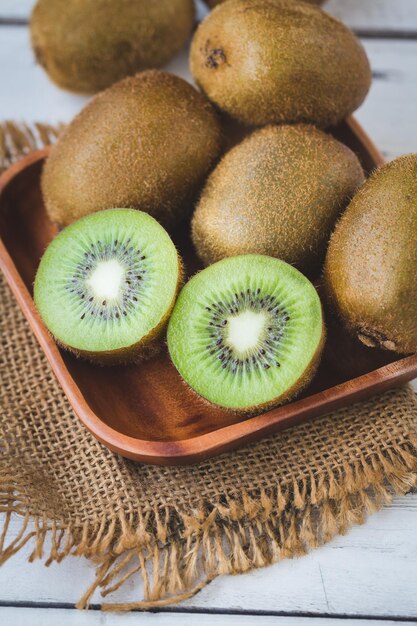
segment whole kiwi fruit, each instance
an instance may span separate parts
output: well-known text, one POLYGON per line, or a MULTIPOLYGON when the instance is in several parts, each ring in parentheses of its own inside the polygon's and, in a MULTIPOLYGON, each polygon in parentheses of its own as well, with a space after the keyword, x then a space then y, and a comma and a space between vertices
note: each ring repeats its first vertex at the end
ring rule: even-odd
POLYGON ((194 79, 212 102, 231 116, 249 125, 263 125, 275 122, 310 122, 323 127, 337 124, 356 109, 363 101, 370 87, 371 73, 367 56, 360 42, 346 26, 320 9, 307 3, 288 0, 228 0, 208 15, 198 28, 193 38, 190 56, 190 67, 194 79))
POLYGON ((364 179, 363 170, 355 154, 347 147, 329 135, 311 125, 292 125, 270 126, 257 130, 227 153, 208 178, 192 220, 192 237, 198 254, 206 265, 225 257, 240 254, 263 254, 276 257, 294 265, 310 276, 318 273, 324 259, 329 237, 338 217, 364 179))
POLYGON ((352 201, 340 220, 331 238, 325 264, 325 286, 333 306, 346 327, 364 343, 369 346, 377 346, 401 353, 417 353, 417 153, 398 158, 379 169, 369 178, 352 201))
POLYGON ((38 0, 31 17, 31 39, 36 58, 56 84, 68 90, 83 93, 93 93, 103 89, 126 76, 148 68, 158 67, 169 61, 185 44, 191 32, 195 17, 193 0, 119 0, 115 2, 101 0, 38 0))
POLYGON ((63 226, 89 213, 103 209, 120 206, 140 209, 149 213, 164 225, 172 226, 182 219, 219 153, 221 146, 221 132, 216 113, 206 99, 189 84, 180 78, 158 70, 149 70, 123 80, 94 97, 65 130, 53 147, 45 165, 42 178, 42 190, 47 211, 51 220, 63 226))

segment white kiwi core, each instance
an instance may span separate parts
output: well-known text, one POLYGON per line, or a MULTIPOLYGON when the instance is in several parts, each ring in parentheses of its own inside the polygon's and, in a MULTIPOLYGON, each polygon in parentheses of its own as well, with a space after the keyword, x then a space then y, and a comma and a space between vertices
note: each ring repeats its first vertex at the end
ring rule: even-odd
POLYGON ((100 262, 92 273, 87 282, 91 288, 94 295, 98 298, 103 298, 107 300, 112 300, 117 299, 122 285, 124 281, 125 273, 125 268, 119 263, 117 259, 111 259, 111 260, 100 262))
POLYGON ((255 349, 263 339, 267 318, 265 313, 246 310, 234 316, 229 317, 227 321, 227 329, 226 342, 238 355, 243 355, 255 349))

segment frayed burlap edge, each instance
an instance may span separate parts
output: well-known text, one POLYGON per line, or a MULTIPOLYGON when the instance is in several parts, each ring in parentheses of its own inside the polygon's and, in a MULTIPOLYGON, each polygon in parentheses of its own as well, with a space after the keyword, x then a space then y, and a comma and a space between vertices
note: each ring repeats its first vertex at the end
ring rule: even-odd
POLYGON ((391 502, 393 495, 404 494, 417 485, 417 436, 389 450, 347 463, 337 470, 282 486, 277 484, 272 490, 253 493, 246 491, 238 498, 226 498, 215 506, 202 502, 191 517, 169 507, 130 519, 119 513, 103 524, 64 525, 44 517, 29 515, 30 503, 4 469, 0 474, 0 511, 6 514, 0 539, 0 566, 31 540, 36 543, 28 561, 43 557, 45 538, 50 535, 51 547, 44 564, 59 562, 70 555, 92 558, 97 566, 95 581, 77 604, 77 608, 87 608, 95 589, 100 588, 103 597, 117 590, 133 575, 139 572, 144 582, 144 601, 102 605, 103 610, 151 609, 182 601, 193 596, 215 577, 224 574, 239 574, 289 558, 304 555, 311 549, 327 543, 337 534, 344 534, 354 524, 362 524, 368 515, 391 502), (7 546, 6 539, 12 513, 22 514, 21 530, 7 546), (31 519, 33 528, 27 530, 31 519), (184 529, 179 533, 172 529, 184 529))
MULTIPOLYGON (((410 437, 391 448, 346 462, 335 471, 330 470, 266 490, 246 490, 237 497, 224 497, 218 503, 201 502, 191 516, 169 506, 128 517, 119 513, 101 523, 64 523, 31 513, 30 497, 6 467, 0 464, 0 512, 4 514, 4 522, 0 531, 0 566, 30 542, 35 544, 28 561, 44 558, 46 565, 61 561, 69 555, 92 558, 97 566, 95 581, 76 605, 86 609, 96 589, 100 589, 104 597, 120 588, 133 574, 140 573, 144 584, 144 601, 101 605, 104 610, 152 609, 190 598, 218 575, 243 573, 284 559, 302 555, 312 549, 328 542, 337 534, 343 534, 354 524, 363 524, 367 515, 373 513, 392 500, 393 495, 403 494, 417 485, 417 437, 410 437), (21 516, 20 532, 8 543, 8 534, 11 518, 15 513, 21 516), (44 555, 47 536, 50 540, 49 554, 44 555)), ((6 166, 30 151, 54 141, 60 129, 46 124, 27 125, 7 122, 0 124, 0 162, 6 166)))
POLYGON ((30 152, 54 142, 60 132, 63 128, 63 125, 52 126, 48 124, 40 123, 36 123, 32 125, 21 123, 20 124, 10 121, 0 122, 0 172, 7 167, 30 152))

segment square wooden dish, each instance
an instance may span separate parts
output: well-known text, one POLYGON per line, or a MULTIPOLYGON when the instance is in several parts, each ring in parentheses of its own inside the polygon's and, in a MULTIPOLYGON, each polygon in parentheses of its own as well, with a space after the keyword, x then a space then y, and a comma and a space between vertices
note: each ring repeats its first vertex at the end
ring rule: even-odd
MULTIPOLYGON (((333 372, 322 365, 313 384, 300 399, 271 411, 247 419, 209 406, 185 386, 170 361, 166 352, 153 359, 134 366, 101 367, 82 361, 59 349, 47 331, 36 311, 32 298, 32 284, 41 255, 57 231, 45 213, 40 190, 40 174, 48 149, 30 154, 6 171, 0 179, 0 267, 76 414, 97 439, 114 451, 128 458, 147 463, 169 465, 193 463, 293 426, 408 381, 417 376, 417 355, 397 360, 387 352, 387 365, 349 380, 336 380, 333 372)), ((356 152, 367 172, 383 162, 383 158, 356 122, 351 119, 334 130, 333 134, 356 152)), ((191 272, 198 267, 185 225, 181 232, 177 233, 176 242, 191 272)), ((330 345, 328 349, 338 351, 338 345, 330 345)))

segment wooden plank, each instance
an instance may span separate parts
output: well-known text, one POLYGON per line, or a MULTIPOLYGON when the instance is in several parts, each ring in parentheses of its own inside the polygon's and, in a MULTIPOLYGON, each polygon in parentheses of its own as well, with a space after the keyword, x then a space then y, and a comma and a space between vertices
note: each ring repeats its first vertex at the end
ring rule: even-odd
POLYGON ((0 7, 0 18, 5 21, 12 20, 27 21, 31 13, 32 9, 36 2, 36 0, 1 0, 0 7))
MULTIPOLYGON (((393 505, 370 517, 366 525, 354 528, 345 536, 338 537, 329 544, 299 559, 287 560, 270 567, 240 576, 218 578, 196 596, 180 605, 181 610, 199 610, 262 611, 289 614, 309 613, 318 614, 382 617, 417 618, 417 595, 415 591, 417 576, 417 494, 394 499, 393 505)), ((39 561, 29 565, 26 561, 32 547, 26 546, 20 553, 4 564, 0 571, 0 603, 32 602, 57 603, 76 603, 94 577, 94 568, 87 560, 71 557, 46 569, 39 561)), ((133 578, 117 593, 106 601, 135 601, 141 597, 142 586, 138 579, 133 578)), ((11 537, 16 536, 20 526, 16 518, 11 526, 11 537)), ((102 600, 97 592, 91 602, 99 604, 102 600)))
MULTIPOLYGON (((308 626, 312 624, 316 626, 330 626, 330 621, 326 618, 266 616, 240 615, 218 615, 175 613, 143 613, 139 615, 137 613, 117 614, 101 613, 97 611, 83 612, 68 609, 8 608, 0 608, 0 623, 5 625, 22 626, 55 626, 60 623, 69 626, 126 626, 139 624, 153 626, 193 626, 197 623, 201 626, 253 626, 256 622, 256 626, 308 626)), ((364 621, 353 619, 331 619, 331 626, 360 626, 364 621)), ((366 620, 366 626, 400 626, 408 623, 403 621, 386 621, 366 620)))
MULTIPOLYGON (((417 100, 417 41, 398 41, 364 40, 364 44, 370 58, 375 77, 371 92, 356 116, 377 145, 389 159, 406 152, 416 150, 417 120, 415 113, 415 104, 417 100)), ((35 64, 25 28, 19 27, 0 27, 0 72, 3 84, 8 86, 0 91, 0 117, 30 121, 47 121, 52 123, 60 121, 69 121, 86 102, 87 98, 65 92, 53 85, 41 68, 35 64)), ((179 74, 189 80, 189 75, 186 50, 167 66, 168 70, 179 74)))
POLYGON ((402 32, 417 35, 417 13, 415 0, 329 0, 324 4, 324 9, 336 17, 343 21, 353 29, 362 33, 393 33, 400 37, 402 32))
MULTIPOLYGON (((364 32, 387 32, 396 33, 400 37, 402 32, 409 33, 417 33, 417 16, 415 0, 364 0, 328 0, 324 6, 325 10, 339 18, 352 28, 364 32)), ((1 0, 0 7, 0 19, 26 21, 28 20, 36 0, 1 0)), ((197 0, 198 16, 203 17, 207 11, 202 0, 197 0)))
POLYGON ((374 76, 373 84, 367 98, 362 106, 355 115, 384 154, 388 160, 401 154, 416 151, 417 123, 416 109, 417 95, 417 42, 373 40, 364 39, 363 43, 369 56, 374 76))

